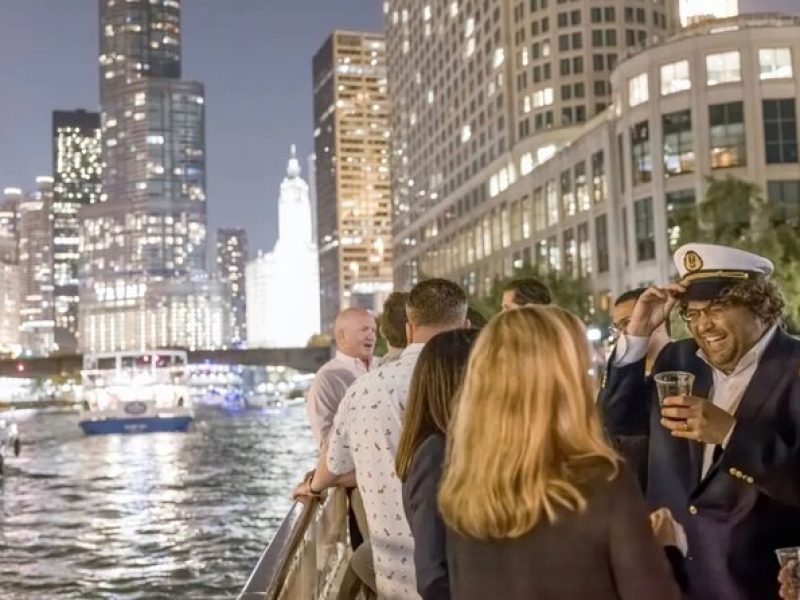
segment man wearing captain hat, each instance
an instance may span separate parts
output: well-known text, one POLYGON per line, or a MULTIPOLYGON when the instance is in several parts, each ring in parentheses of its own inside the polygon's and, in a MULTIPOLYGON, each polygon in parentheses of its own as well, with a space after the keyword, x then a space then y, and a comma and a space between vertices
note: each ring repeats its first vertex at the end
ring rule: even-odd
POLYGON ((780 329, 783 301, 776 286, 769 279, 774 267, 766 258, 734 248, 705 244, 686 244, 675 252, 674 259, 681 281, 648 289, 637 301, 631 320, 618 344, 599 404, 607 429, 612 436, 648 435, 648 478, 646 494, 652 508, 667 507, 686 532, 691 599, 730 600, 778 597, 776 547, 800 546, 800 342, 780 329), (668 344, 653 365, 653 376, 667 371, 688 371, 695 376, 692 395, 666 398, 661 408, 651 379, 645 378, 644 363, 648 337, 677 308, 693 337, 668 344))

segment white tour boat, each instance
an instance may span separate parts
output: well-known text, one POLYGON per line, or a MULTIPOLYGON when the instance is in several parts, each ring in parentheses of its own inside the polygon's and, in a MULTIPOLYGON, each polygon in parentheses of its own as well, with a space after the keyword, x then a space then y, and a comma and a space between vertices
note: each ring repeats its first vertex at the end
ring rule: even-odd
POLYGON ((186 431, 194 418, 188 386, 187 352, 179 350, 151 350, 88 354, 84 356, 82 373, 83 389, 83 403, 79 424, 87 435, 119 433, 186 431))

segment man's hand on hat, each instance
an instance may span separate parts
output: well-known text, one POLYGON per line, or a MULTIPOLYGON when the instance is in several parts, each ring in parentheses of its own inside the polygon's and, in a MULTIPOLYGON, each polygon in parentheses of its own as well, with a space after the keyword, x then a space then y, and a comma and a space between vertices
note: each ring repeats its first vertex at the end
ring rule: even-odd
POLYGON ((653 286, 649 288, 638 298, 629 323, 626 329, 626 333, 636 336, 649 337, 655 329, 667 320, 680 295, 686 292, 686 288, 682 285, 675 283, 659 287, 653 286))
POLYGON ((692 396, 671 396, 664 399, 661 411, 661 425, 670 430, 672 436, 694 440, 707 444, 721 445, 725 440, 736 422, 735 418, 729 413, 703 398, 692 396))

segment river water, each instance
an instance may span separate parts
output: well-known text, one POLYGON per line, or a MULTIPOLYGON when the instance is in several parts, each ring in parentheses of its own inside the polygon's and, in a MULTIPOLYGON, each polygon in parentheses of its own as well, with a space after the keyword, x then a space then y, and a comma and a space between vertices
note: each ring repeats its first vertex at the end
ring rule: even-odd
POLYGON ((210 415, 197 421, 192 432, 84 437, 78 426, 76 415, 37 415, 20 422, 22 456, 6 460, 6 473, 0 484, 0 596, 3 600, 32 599, 153 599, 230 598, 236 595, 289 508, 291 488, 313 464, 316 450, 302 407, 292 408, 281 414, 210 415))

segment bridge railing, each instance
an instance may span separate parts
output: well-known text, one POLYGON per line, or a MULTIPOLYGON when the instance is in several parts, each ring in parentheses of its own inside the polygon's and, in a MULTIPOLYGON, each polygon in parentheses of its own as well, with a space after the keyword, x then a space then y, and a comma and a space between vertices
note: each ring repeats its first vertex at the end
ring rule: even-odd
POLYGON ((322 599, 332 599, 337 597, 350 555, 347 530, 347 506, 346 493, 337 487, 322 500, 313 498, 294 504, 267 548, 262 555, 237 600, 322 599))

